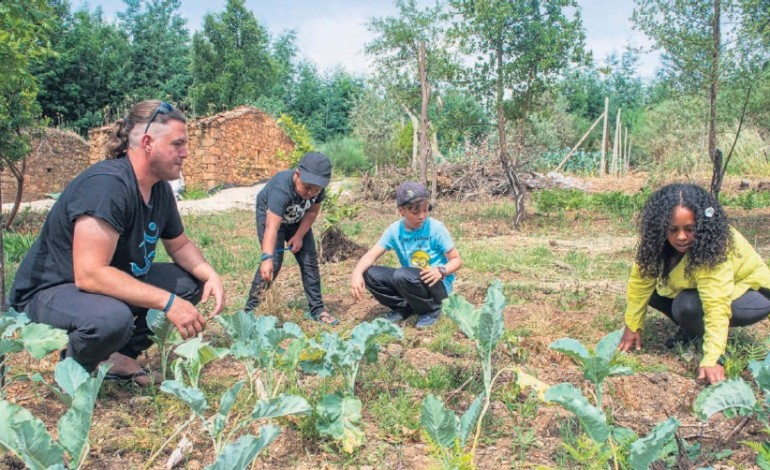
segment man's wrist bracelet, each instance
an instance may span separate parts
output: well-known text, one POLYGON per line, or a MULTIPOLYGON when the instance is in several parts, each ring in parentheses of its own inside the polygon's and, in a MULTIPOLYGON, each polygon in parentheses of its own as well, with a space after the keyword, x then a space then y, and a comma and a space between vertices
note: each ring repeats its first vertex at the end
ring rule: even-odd
POLYGON ((168 301, 166 305, 163 309, 162 311, 165 313, 169 313, 168 312, 172 306, 173 303, 176 297, 175 293, 171 293, 171 294, 168 301))

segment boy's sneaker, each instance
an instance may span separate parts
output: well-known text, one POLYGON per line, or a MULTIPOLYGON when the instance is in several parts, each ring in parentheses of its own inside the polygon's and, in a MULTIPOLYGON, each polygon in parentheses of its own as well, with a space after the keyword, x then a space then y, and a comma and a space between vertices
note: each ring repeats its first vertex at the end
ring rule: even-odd
POLYGON ((399 323, 405 320, 406 319, 406 315, 404 313, 396 311, 391 311, 383 317, 385 319, 393 323, 399 323))
POLYGON ((694 335, 681 328, 679 328, 676 334, 666 340, 664 344, 668 349, 672 349, 678 345, 684 345, 697 339, 699 337, 694 335))
POLYGON ((430 327, 434 325, 437 321, 440 316, 441 312, 440 310, 438 311, 432 312, 420 315, 419 316, 417 321, 414 327, 421 329, 430 327))

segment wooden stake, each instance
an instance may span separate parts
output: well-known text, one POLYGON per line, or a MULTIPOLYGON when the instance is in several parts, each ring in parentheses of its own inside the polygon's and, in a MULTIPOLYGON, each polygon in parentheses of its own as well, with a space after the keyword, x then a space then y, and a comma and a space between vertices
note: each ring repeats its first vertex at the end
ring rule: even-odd
POLYGON ((605 109, 603 115, 604 120, 602 141, 601 150, 601 156, 599 172, 599 176, 603 176, 605 173, 605 158, 607 143, 608 119, 608 113, 609 99, 607 96, 605 99, 605 109))
POLYGON ((579 147, 604 116, 602 113, 597 119, 574 147, 570 151, 565 157, 560 164, 556 167, 554 171, 557 172, 565 165, 568 160, 572 155, 579 147))

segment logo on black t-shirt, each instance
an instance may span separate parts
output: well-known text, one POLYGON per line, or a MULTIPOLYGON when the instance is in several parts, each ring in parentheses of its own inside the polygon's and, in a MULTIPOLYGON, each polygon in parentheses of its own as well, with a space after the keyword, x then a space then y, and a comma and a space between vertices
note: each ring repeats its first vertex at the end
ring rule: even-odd
POLYGON ((131 261, 130 265, 132 273, 137 277, 143 276, 149 272, 152 262, 155 256, 155 249, 158 239, 158 227, 154 222, 150 222, 145 232, 143 241, 140 243, 139 248, 143 250, 144 254, 144 266, 140 267, 135 263, 131 261))

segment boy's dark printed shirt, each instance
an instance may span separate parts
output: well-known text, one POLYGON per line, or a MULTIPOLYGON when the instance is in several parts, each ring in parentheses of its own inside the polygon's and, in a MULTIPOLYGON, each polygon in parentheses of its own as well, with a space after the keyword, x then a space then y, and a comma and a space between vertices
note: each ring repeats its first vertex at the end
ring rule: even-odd
POLYGON ((296 192, 293 181, 294 170, 285 170, 272 177, 257 196, 256 205, 257 215, 261 220, 265 217, 268 210, 282 218, 282 224, 290 225, 299 223, 302 219, 309 208, 314 204, 322 202, 325 197, 325 189, 313 198, 306 200, 302 199, 296 192))

